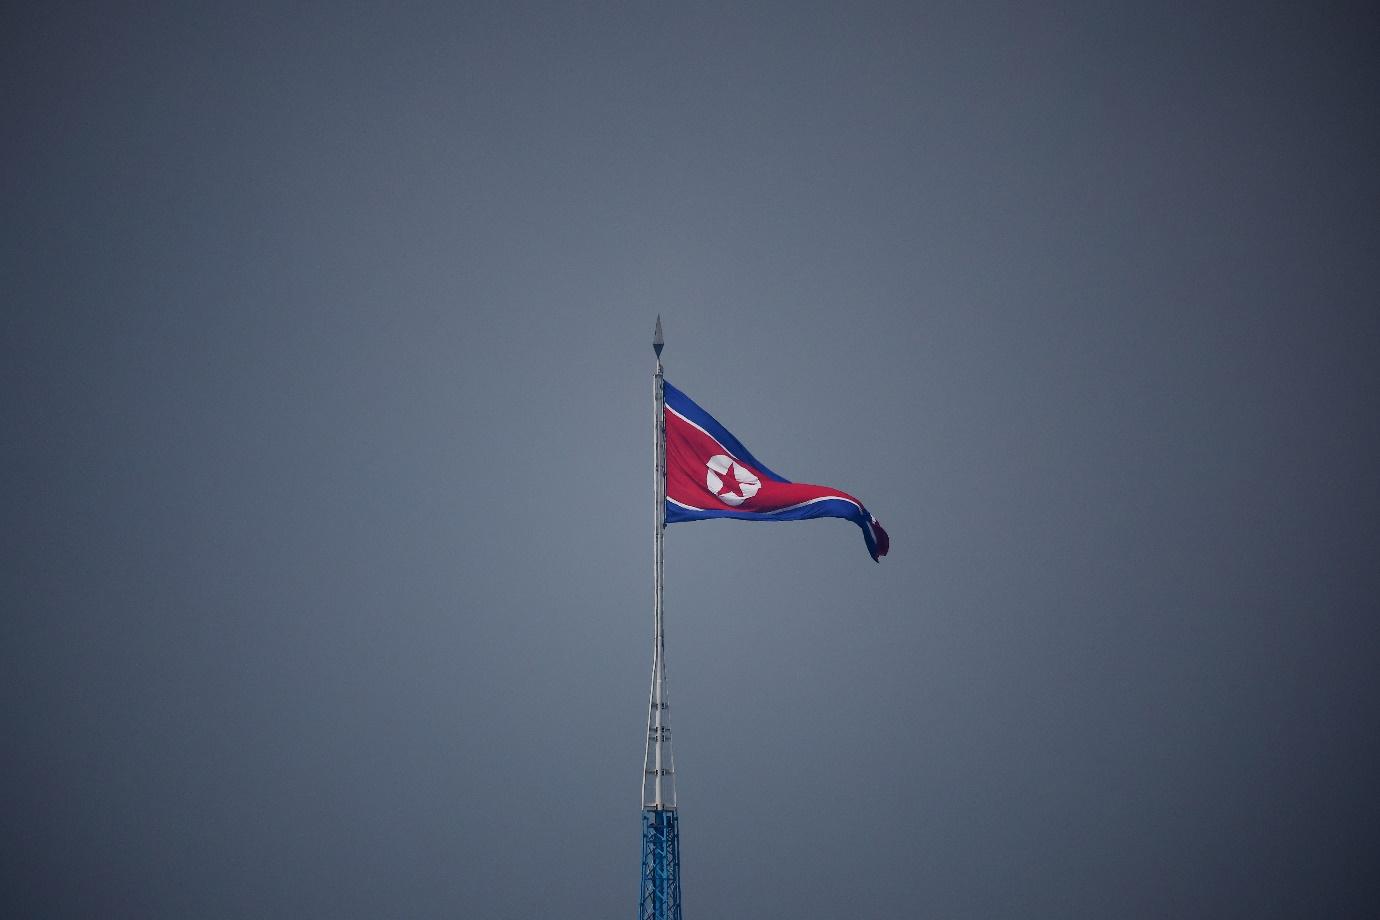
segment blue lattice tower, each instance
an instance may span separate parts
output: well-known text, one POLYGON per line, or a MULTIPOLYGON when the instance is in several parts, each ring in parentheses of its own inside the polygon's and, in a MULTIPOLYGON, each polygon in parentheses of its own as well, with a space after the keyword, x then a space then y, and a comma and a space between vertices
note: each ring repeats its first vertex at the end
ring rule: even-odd
POLYGON ((642 837, 641 874, 638 920, 681 920, 680 862, 674 760, 671 738, 666 680, 662 591, 663 539, 665 524, 665 430, 663 376, 660 358, 663 346, 661 324, 658 316, 653 343, 657 361, 654 379, 654 626, 653 659, 642 789, 642 837))
POLYGON ((676 811, 671 809, 644 810, 642 818, 642 856, 639 910, 639 920, 681 920, 681 895, 679 871, 679 843, 676 811))

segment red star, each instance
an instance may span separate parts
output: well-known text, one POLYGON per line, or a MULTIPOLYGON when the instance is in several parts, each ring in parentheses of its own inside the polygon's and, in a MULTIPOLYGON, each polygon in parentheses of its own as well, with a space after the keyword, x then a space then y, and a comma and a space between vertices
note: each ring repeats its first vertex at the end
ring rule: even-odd
POLYGON ((733 463, 730 462, 727 469, 720 477, 722 481, 722 491, 718 494, 720 498, 726 495, 735 495, 735 491, 738 487, 737 480, 733 473, 733 463))

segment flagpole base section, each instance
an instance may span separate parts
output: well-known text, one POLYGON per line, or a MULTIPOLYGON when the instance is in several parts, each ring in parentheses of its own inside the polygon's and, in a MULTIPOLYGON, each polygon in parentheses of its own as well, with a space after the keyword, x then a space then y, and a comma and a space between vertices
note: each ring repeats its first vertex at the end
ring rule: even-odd
POLYGON ((642 847, 640 895, 638 920, 682 920, 679 850, 677 812, 672 809, 647 809, 642 812, 642 847))

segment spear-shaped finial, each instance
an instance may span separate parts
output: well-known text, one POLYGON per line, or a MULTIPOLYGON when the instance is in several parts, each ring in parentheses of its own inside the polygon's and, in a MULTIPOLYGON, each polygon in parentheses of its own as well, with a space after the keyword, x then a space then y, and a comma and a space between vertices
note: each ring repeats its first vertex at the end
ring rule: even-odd
POLYGON ((653 347, 658 360, 664 347, 664 341, 661 324, 660 316, 658 315, 656 321, 653 342, 653 347))

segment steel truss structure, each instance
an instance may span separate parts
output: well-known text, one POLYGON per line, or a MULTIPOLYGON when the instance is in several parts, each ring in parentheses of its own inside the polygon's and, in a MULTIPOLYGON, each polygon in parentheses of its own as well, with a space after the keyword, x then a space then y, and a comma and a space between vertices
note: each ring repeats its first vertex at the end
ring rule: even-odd
POLYGON ((639 920, 682 920, 678 827, 676 810, 644 810, 642 814, 642 845, 639 920))

